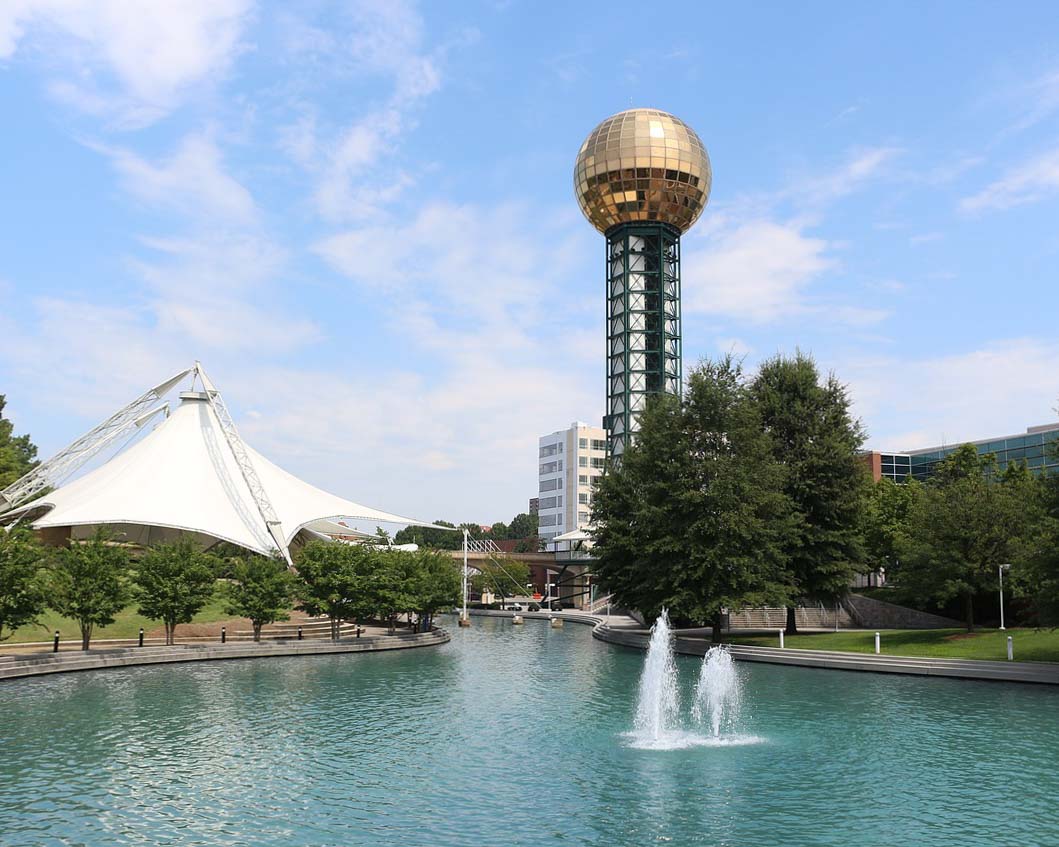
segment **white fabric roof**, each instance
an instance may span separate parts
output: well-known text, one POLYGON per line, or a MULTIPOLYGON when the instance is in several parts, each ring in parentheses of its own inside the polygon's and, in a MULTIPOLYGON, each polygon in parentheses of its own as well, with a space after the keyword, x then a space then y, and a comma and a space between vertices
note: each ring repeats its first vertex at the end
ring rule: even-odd
POLYGON ((549 540, 556 542, 575 541, 583 541, 592 540, 590 535, 585 529, 576 529, 561 535, 557 535, 549 540))
MULTIPOLYGON (((36 528, 113 524, 140 524, 198 532, 263 553, 269 553, 276 547, 227 443, 211 406, 204 400, 184 399, 171 416, 144 438, 85 475, 8 513, 8 517, 51 505, 50 510, 31 524, 36 528)), ((281 524, 288 545, 301 528, 324 519, 346 519, 429 526, 433 524, 371 508, 322 491, 279 468, 247 445, 247 452, 281 524)))

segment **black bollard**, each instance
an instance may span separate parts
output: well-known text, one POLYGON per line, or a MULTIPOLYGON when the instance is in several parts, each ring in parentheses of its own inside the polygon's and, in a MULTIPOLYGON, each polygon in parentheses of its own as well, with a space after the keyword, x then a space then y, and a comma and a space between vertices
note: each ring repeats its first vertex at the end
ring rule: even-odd
POLYGON ((360 639, 362 630, 359 625, 358 625, 356 629, 356 638, 360 639))
POLYGON ((303 638, 302 626, 298 626, 297 635, 298 640, 302 640, 303 638))
POLYGON ((142 648, 144 645, 144 629, 141 627, 139 630, 138 646, 142 648))
POLYGON ((222 644, 226 643, 226 627, 222 626, 221 631, 221 642, 222 644))
POLYGON ((59 631, 55 631, 54 635, 53 648, 53 652, 56 653, 59 651, 59 645, 60 635, 59 631))

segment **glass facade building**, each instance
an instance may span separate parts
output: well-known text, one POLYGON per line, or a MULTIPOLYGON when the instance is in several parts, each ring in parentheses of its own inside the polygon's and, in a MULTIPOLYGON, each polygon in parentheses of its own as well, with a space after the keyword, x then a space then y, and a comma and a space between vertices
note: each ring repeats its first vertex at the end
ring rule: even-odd
MULTIPOLYGON (((1049 473, 1059 473, 1059 423, 1031 427, 1023 434, 985 439, 972 442, 980 455, 993 454, 997 461, 998 470, 1002 471, 1011 463, 1024 462, 1034 474, 1049 473)), ((881 452, 868 454, 866 458, 875 478, 888 478, 900 483, 910 476, 922 482, 930 478, 937 463, 961 447, 963 443, 953 445, 920 449, 897 453, 881 452)))

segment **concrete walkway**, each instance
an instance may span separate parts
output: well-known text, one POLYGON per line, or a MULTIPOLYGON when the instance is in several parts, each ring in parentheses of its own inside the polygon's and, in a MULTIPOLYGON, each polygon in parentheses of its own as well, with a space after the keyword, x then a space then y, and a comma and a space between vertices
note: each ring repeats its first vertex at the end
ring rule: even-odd
MULTIPOLYGON (((730 645, 731 655, 735 660, 838 670, 1059 685, 1059 663, 1015 662, 909 657, 842 652, 730 645)), ((527 618, 561 617, 565 620, 593 625, 593 637, 604 642, 646 651, 651 633, 633 618, 624 615, 603 616, 571 611, 561 612, 517 613, 527 618)), ((692 638, 678 634, 674 639, 674 649, 677 654, 703 656, 712 644, 708 638, 692 638)), ((511 617, 515 613, 485 610, 472 610, 470 614, 511 617)))
POLYGON ((336 642, 321 639, 259 642, 239 642, 223 644, 178 644, 170 647, 152 646, 53 653, 43 653, 0 656, 0 680, 74 671, 153 664, 287 656, 322 655, 383 651, 440 645, 450 640, 449 634, 440 628, 428 633, 405 633, 346 639, 336 642))

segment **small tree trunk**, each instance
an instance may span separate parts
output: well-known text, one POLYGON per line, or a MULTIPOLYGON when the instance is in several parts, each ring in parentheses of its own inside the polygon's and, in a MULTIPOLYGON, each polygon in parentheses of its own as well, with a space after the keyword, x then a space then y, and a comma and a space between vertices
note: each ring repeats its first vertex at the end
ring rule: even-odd
POLYGON ((965 592, 963 596, 964 602, 964 608, 966 625, 968 632, 973 631, 974 627, 974 621, 973 594, 970 592, 965 592))
POLYGON ((254 642, 260 642, 260 639, 262 626, 261 622, 256 622, 252 621, 253 633, 253 638, 254 642))
POLYGON ((82 642, 81 649, 85 651, 89 650, 90 641, 92 630, 92 624, 81 622, 81 630, 82 642))
POLYGON ((722 616, 719 612, 714 618, 712 624, 712 642, 715 644, 719 644, 722 640, 722 630, 723 620, 722 616))
POLYGON ((165 623, 165 642, 167 646, 173 646, 175 639, 175 622, 167 621, 165 623))
POLYGON ((797 634, 796 607, 791 606, 786 608, 786 623, 785 634, 790 635, 797 634))

